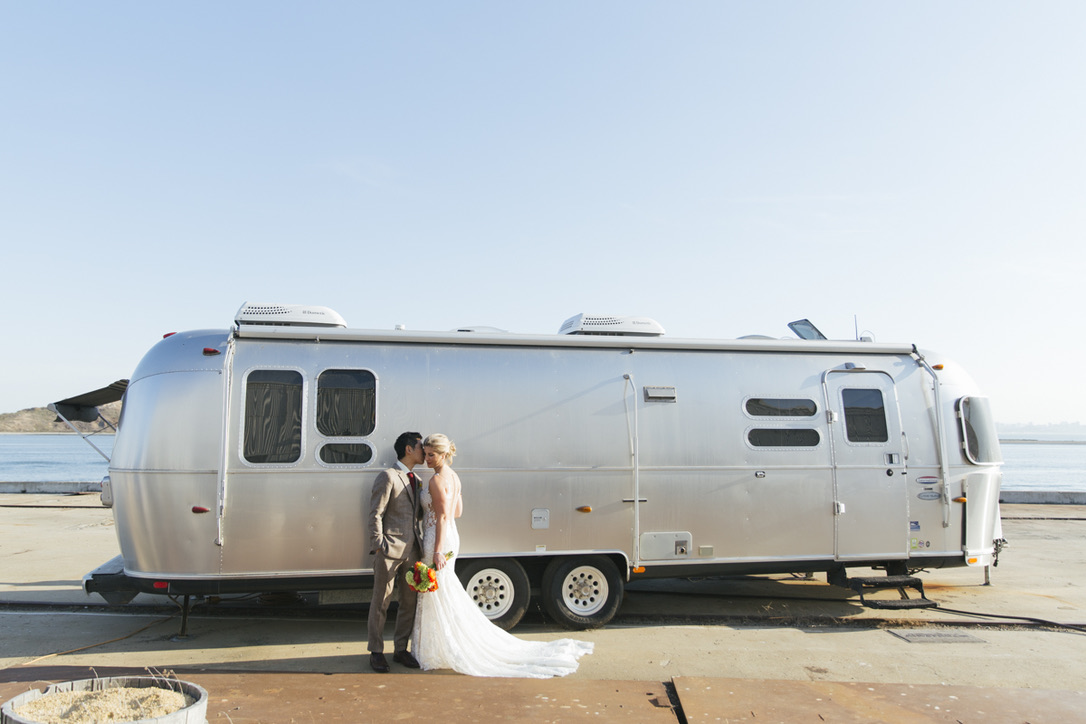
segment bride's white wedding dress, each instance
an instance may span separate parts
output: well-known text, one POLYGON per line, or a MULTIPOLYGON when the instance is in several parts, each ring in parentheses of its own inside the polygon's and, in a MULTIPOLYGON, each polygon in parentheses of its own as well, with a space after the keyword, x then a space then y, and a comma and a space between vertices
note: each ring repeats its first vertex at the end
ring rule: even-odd
MULTIPOLYGON (((567 675, 578 669, 578 658, 593 651, 593 643, 566 639, 544 642, 522 640, 506 632, 489 621, 467 593, 454 573, 460 543, 455 518, 450 518, 445 536, 445 549, 454 555, 441 570, 436 571, 438 586, 436 591, 419 594, 412 643, 413 652, 423 670, 452 669, 467 675, 486 677, 544 678, 567 675)), ((432 566, 435 544, 436 524, 429 487, 425 486, 420 500, 424 510, 424 546, 423 561, 432 566)), ((455 488, 459 491, 459 480, 455 478, 455 488)), ((447 466, 444 472, 456 475, 447 466)))

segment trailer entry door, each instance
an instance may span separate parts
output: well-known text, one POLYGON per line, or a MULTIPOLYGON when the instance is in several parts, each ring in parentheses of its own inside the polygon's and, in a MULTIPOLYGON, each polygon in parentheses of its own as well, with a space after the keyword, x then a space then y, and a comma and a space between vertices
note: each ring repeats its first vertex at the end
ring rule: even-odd
POLYGON ((835 496, 835 556, 839 560, 879 557, 901 559, 908 556, 908 502, 900 418, 893 380, 886 373, 853 371, 834 374, 836 370, 826 375, 827 408, 830 412, 835 496))

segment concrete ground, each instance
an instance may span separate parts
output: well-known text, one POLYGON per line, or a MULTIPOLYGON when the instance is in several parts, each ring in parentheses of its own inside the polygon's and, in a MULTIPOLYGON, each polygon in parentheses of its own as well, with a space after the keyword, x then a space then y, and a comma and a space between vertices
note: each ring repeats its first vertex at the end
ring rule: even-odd
MULTIPOLYGON (((366 666, 364 607, 315 611, 309 606, 250 603, 195 609, 185 639, 176 639, 181 618, 158 597, 142 596, 122 610, 82 593, 81 576, 118 553, 110 512, 99 507, 95 495, 0 495, 0 702, 51 681, 151 672, 171 672, 210 691, 209 721, 236 722, 442 720, 563 721, 583 717, 662 721, 1086 721, 1086 588, 1086 507, 1055 505, 1004 505, 1004 532, 1010 543, 986 587, 982 569, 955 569, 922 574, 926 591, 940 608, 898 611, 863 608, 850 592, 827 585, 822 575, 812 580, 787 576, 644 582, 630 588, 616 621, 604 629, 574 634, 597 645, 575 674, 560 680, 477 680, 448 672, 412 672, 393 664, 393 674, 376 675, 366 666)), ((514 630, 521 637, 547 640, 571 635, 535 614, 514 630)))

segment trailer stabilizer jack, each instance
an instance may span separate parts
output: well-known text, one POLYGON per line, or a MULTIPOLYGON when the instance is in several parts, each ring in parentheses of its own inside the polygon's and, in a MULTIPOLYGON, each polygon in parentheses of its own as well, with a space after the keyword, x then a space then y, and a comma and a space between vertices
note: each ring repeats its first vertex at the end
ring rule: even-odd
POLYGON ((894 576, 849 578, 849 587, 859 595, 861 604, 867 607, 881 609, 896 609, 933 608, 938 606, 937 602, 927 599, 924 593, 921 579, 913 576, 903 575, 894 576), (900 599, 875 599, 866 597, 864 593, 869 594, 884 589, 897 589, 900 595, 900 599), (914 588, 919 594, 920 598, 909 598, 905 588, 914 588))

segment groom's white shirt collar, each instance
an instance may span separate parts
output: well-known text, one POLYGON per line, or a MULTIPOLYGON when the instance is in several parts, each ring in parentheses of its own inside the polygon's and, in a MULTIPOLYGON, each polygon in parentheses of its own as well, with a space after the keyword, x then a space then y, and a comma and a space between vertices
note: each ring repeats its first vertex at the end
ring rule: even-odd
POLYGON ((409 468, 400 461, 398 459, 396 462, 396 467, 402 471, 407 473, 412 472, 409 468))

